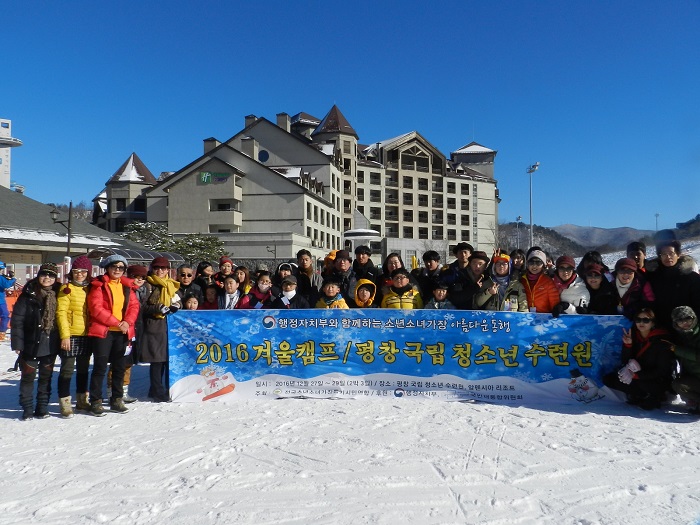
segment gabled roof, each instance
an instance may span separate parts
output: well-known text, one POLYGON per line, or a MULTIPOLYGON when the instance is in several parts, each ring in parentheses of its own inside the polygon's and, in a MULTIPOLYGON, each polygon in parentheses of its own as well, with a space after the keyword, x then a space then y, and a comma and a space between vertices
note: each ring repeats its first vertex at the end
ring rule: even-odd
POLYGON ((485 147, 473 141, 472 141, 459 149, 452 154, 463 153, 496 153, 496 151, 485 147))
POLYGON ((122 182, 130 182, 148 184, 152 185, 156 184, 156 179, 150 171, 135 153, 132 153, 129 157, 112 176, 107 183, 122 182))
POLYGON ((304 112, 300 112, 290 118, 290 124, 295 124, 297 123, 310 125, 317 126, 321 121, 317 118, 309 114, 304 112))
POLYGON ((312 135, 313 136, 323 133, 340 133, 352 135, 357 139, 358 135, 335 104, 313 132, 312 135))

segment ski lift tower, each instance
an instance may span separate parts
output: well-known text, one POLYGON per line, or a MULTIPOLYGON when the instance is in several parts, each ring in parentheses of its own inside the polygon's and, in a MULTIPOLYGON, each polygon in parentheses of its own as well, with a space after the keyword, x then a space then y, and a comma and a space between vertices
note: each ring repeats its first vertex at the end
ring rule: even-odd
POLYGON ((11 157, 10 152, 11 148, 18 147, 23 145, 22 141, 11 136, 11 121, 6 119, 0 119, 0 185, 10 189, 10 161, 11 157))

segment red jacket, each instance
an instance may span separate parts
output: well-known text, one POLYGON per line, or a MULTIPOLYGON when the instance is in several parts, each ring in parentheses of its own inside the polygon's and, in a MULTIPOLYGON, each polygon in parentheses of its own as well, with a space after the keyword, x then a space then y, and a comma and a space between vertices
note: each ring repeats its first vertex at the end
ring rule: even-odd
MULTIPOLYGON (((113 299, 110 288, 107 284, 110 280, 106 274, 95 279, 91 282, 87 300, 89 316, 88 336, 105 338, 111 327, 117 327, 120 321, 112 314, 113 299)), ((124 299, 123 320, 129 324, 128 336, 132 340, 135 336, 134 326, 138 317, 140 305, 134 286, 133 280, 122 276, 120 280, 124 291, 124 299)))
POLYGON ((533 286, 531 286, 526 273, 521 277, 521 281, 526 292, 529 308, 535 307, 537 313, 551 313, 553 309, 560 301, 560 296, 556 286, 551 278, 542 272, 533 286))

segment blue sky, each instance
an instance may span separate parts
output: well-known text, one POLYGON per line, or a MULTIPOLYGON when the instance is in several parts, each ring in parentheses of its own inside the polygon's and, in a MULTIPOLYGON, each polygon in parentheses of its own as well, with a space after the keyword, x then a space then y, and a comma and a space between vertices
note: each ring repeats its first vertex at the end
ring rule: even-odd
POLYGON ((25 186, 27 196, 43 202, 90 201, 134 150, 154 174, 179 169, 201 155, 203 138, 227 139, 243 127, 244 115, 253 114, 275 121, 275 113, 304 111, 320 118, 336 103, 366 145, 416 129, 446 155, 473 140, 498 151, 495 169, 501 196, 500 222, 513 221, 519 214, 529 223, 529 164, 541 162, 534 179, 534 223, 547 226, 571 223, 584 226, 653 228, 671 227, 700 213, 700 1, 599 1, 402 2, 208 2, 151 0, 147 2, 4 2, 0 38, 3 48, 0 117, 13 119, 13 135, 25 142, 12 155, 12 180, 25 186))

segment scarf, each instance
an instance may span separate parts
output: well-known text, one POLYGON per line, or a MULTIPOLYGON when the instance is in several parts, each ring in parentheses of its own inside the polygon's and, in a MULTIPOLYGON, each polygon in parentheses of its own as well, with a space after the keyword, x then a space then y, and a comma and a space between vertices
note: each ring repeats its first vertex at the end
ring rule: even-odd
MULTIPOLYGON (((165 306, 171 306, 172 300, 180 286, 179 282, 174 280, 170 277, 160 278, 154 275, 149 275, 146 280, 152 285, 160 288, 160 292, 159 303, 165 306)), ((162 320, 166 317, 162 314, 156 314, 154 317, 162 320)))
POLYGON ((617 278, 615 282, 618 293, 620 298, 623 298, 624 296, 630 288, 633 282, 634 281, 630 281, 627 285, 623 285, 617 278))
POLYGON ((499 303, 497 304, 501 304, 505 298, 505 293, 510 283, 510 275, 508 274, 504 276, 500 276, 493 274, 491 279, 496 283, 498 287, 497 292, 499 303))
POLYGON ((331 298, 327 296, 324 295, 323 298, 324 302, 329 306, 335 302, 340 300, 344 298, 343 297, 341 293, 338 293, 337 295, 331 298))
POLYGON ((398 288, 400 287, 391 286, 390 289, 400 296, 402 296, 413 288, 413 287, 409 282, 409 284, 403 287, 398 288))
POLYGON ((50 333, 53 328, 55 320, 56 308, 57 303, 55 291, 54 291, 52 286, 47 287, 40 287, 38 293, 39 297, 43 304, 42 322, 43 326, 43 332, 50 333))

